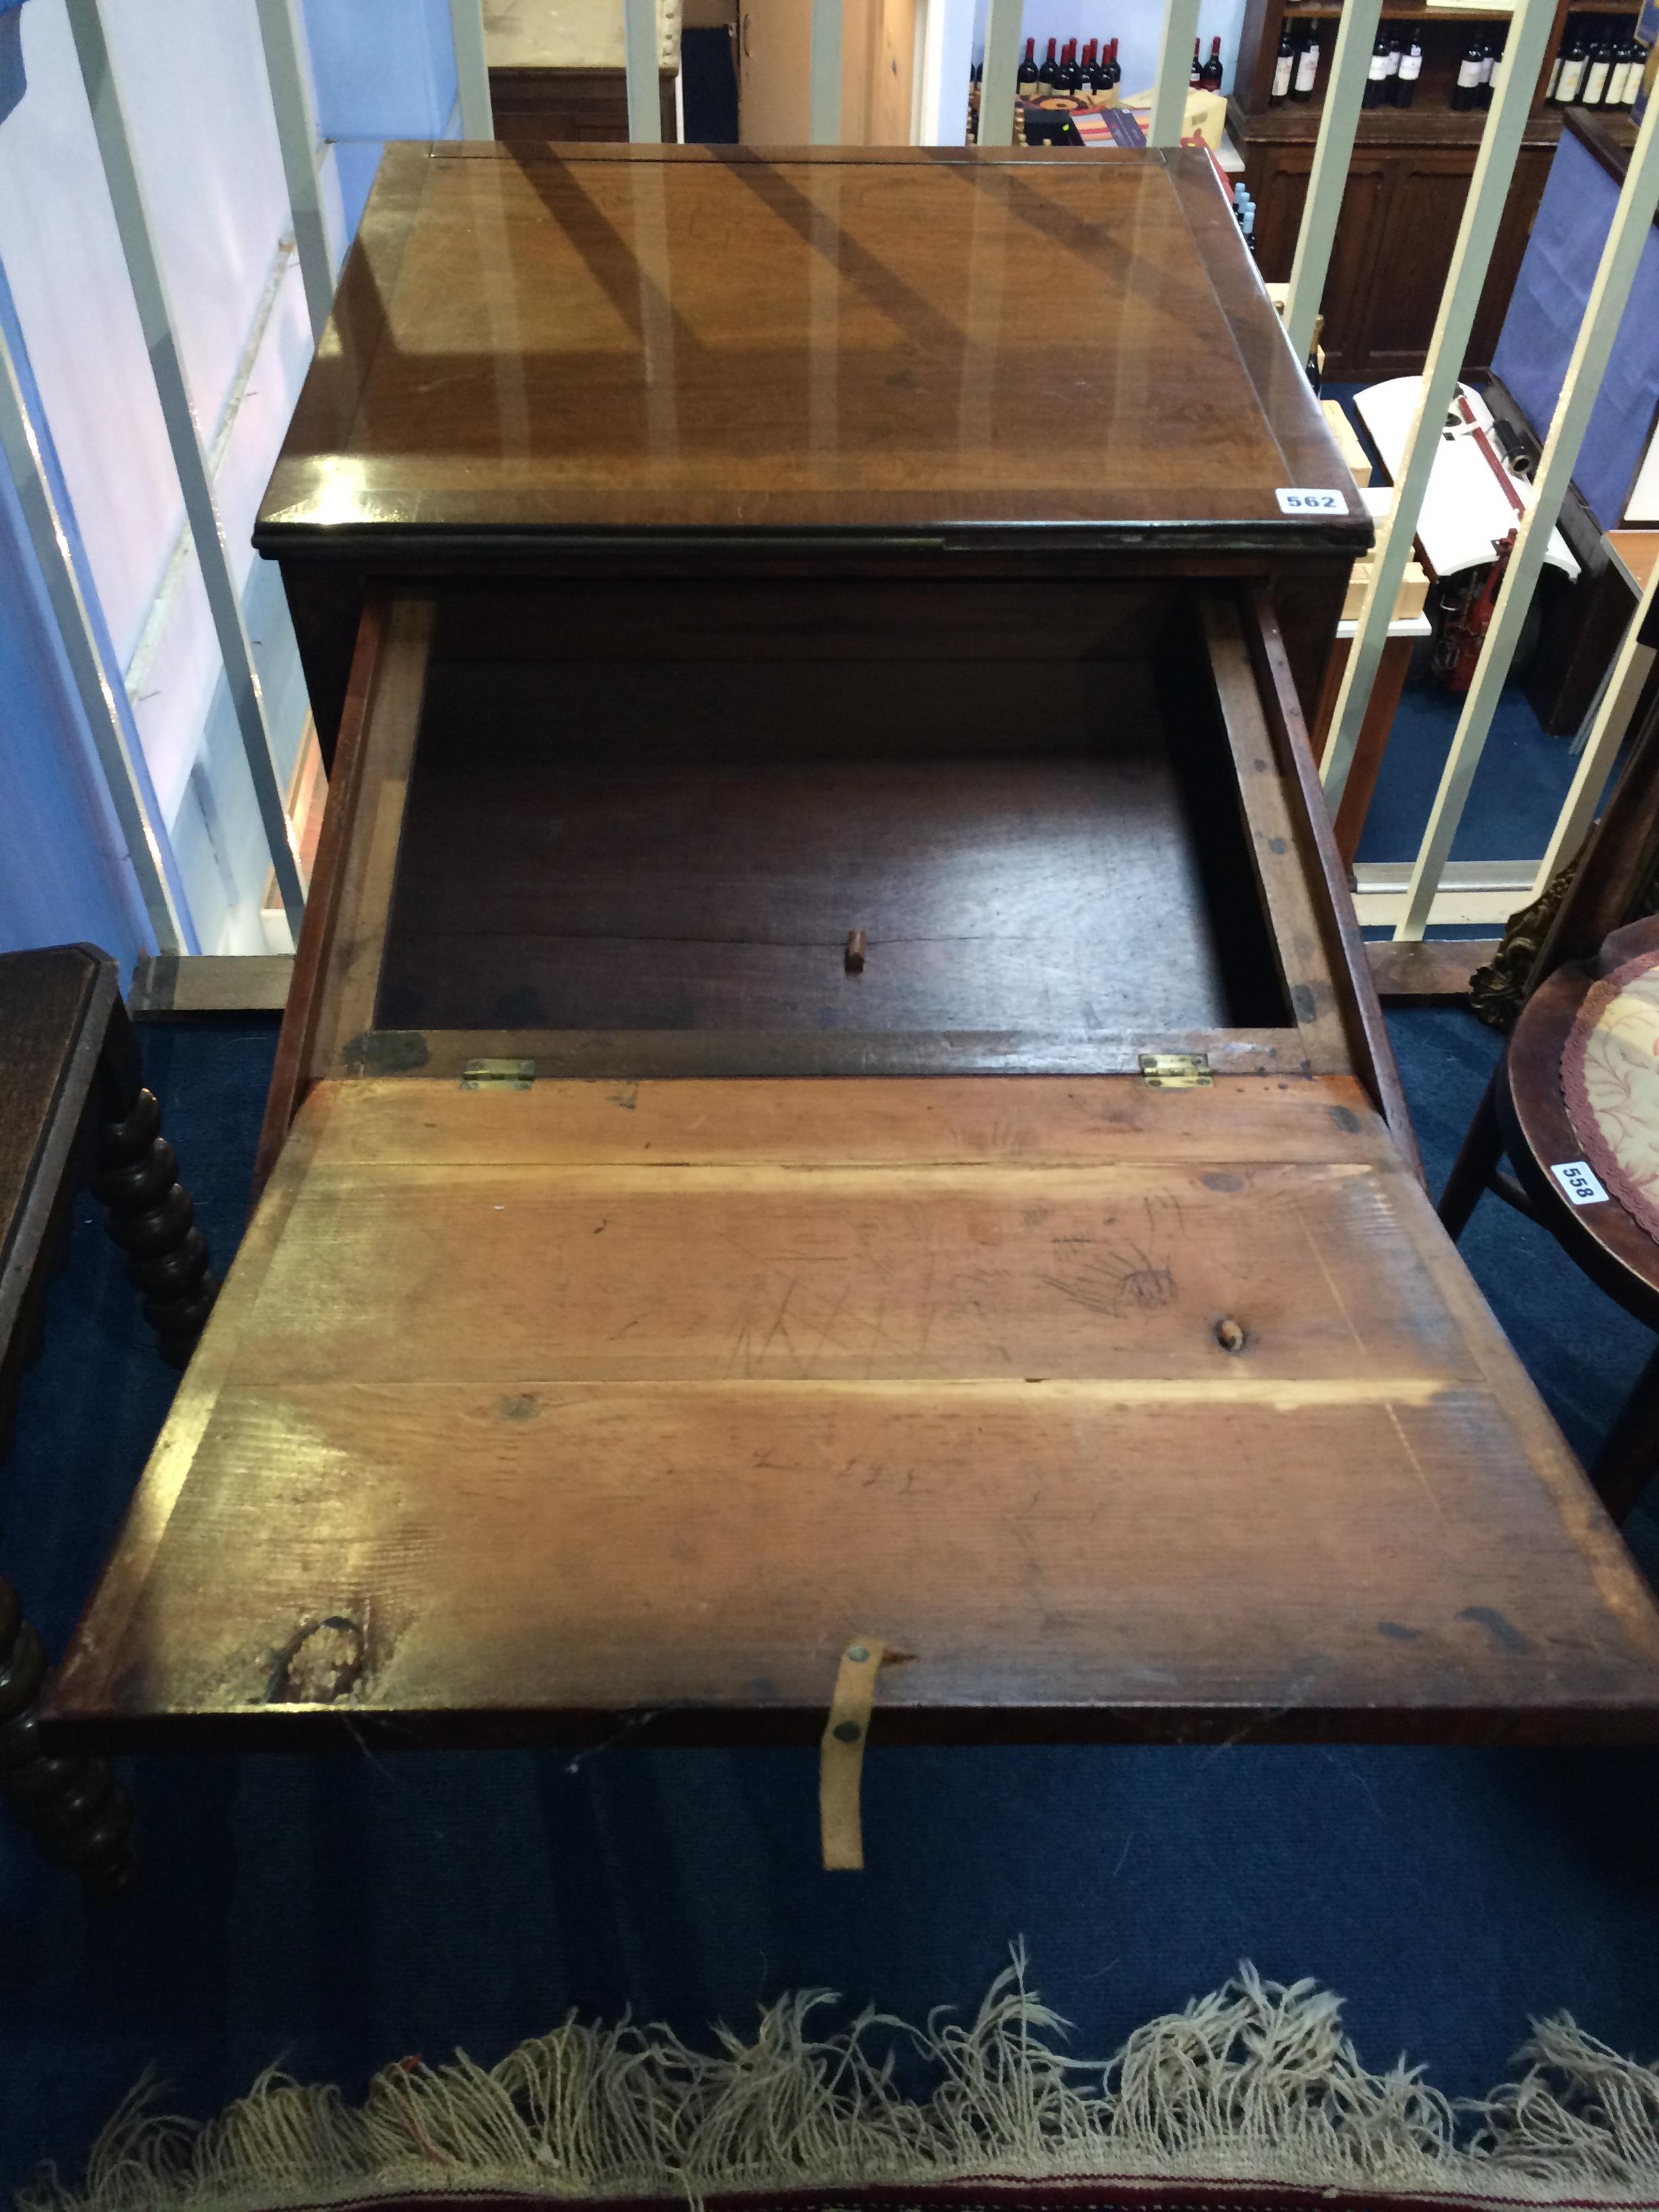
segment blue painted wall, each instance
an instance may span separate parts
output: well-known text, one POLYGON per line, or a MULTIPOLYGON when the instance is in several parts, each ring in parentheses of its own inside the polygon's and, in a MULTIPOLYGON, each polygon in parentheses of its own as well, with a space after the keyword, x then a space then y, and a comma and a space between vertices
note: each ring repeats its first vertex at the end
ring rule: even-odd
POLYGON ((458 94, 447 0, 304 0, 304 21, 313 63, 319 127, 324 138, 337 140, 429 138, 444 135, 458 94))
POLYGON ((388 140, 444 138, 457 132, 458 88, 447 0, 304 0, 305 27, 311 56, 319 127, 324 139, 334 142, 346 238, 355 234, 384 145, 388 140))
MULTIPOLYGON (((139 951, 153 948, 139 893, 103 783, 15 487, 8 471, 0 471, 0 951, 22 950, 57 942, 89 940, 103 945, 129 968, 139 951)), ((0 0, 0 121, 24 94, 18 0, 0 0)), ((33 398, 27 361, 0 276, 0 324, 11 343, 27 404, 33 398)), ((42 456, 50 477, 55 473, 49 442, 42 456)))
POLYGON ((135 879, 124 850, 10 476, 0 471, 0 951, 89 939, 119 957, 126 972, 140 952, 154 948, 135 879))
MULTIPOLYGON (((125 973, 141 952, 156 949, 46 592, 46 585, 9 471, 0 468, 0 951, 82 940, 97 942, 121 960, 125 973)), ((0 319, 34 431, 41 465, 67 536, 76 574, 134 757, 143 758, 114 658, 3 274, 0 270, 0 319)))

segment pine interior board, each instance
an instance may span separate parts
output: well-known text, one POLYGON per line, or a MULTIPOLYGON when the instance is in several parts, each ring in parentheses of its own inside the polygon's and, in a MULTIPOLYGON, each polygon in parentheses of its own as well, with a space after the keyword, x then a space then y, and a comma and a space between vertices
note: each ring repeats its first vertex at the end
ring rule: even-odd
POLYGON ((816 1736, 842 1644, 864 1632, 911 1656, 882 1677, 877 1741, 1218 1735, 1651 1735, 1659 1722, 1659 1614, 1358 1085, 1334 1077, 1159 1094, 1132 1080, 556 1083, 495 1095, 422 1079, 319 1085, 301 1114, 52 1695, 59 1735, 116 1745, 304 1743, 345 1729, 406 1744, 527 1738, 742 1741, 816 1736), (323 1623, 351 1656, 320 1689, 290 1674, 293 1651, 323 1623))

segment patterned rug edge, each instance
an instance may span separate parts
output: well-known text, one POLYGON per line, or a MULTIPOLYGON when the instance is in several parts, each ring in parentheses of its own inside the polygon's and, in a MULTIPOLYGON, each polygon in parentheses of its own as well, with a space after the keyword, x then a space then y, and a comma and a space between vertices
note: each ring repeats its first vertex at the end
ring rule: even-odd
POLYGON ((722 2028, 699 2051, 661 2027, 567 2021, 486 2069, 460 2054, 445 2065, 410 2059, 383 2069, 355 2107, 332 2086, 301 2084, 272 2071, 218 2118, 203 2124, 155 2114, 152 2087, 141 2087, 104 2130, 76 2186, 46 2171, 16 2198, 21 2212, 340 2212, 349 2208, 605 2205, 610 2212, 692 2203, 715 2212, 1028 2212, 1116 2206, 1197 2212, 1360 2212, 1364 2207, 1652 2207, 1659 2212, 1659 2075, 1559 2017, 1536 2023, 1513 2079, 1479 2102, 1454 2104, 1405 2063, 1373 2074, 1341 2031, 1340 1999, 1311 1981, 1275 1984, 1244 1966, 1231 1984, 1139 2028, 1109 2059, 1076 2059, 1063 2048, 1066 2024, 1028 1988, 1018 1954, 969 2021, 938 2012, 921 2027, 872 2010, 835 2033, 813 2033, 828 1992, 787 1996, 763 2011, 750 2038, 722 2028), (896 2054, 903 2049, 930 2069, 931 2093, 914 2098, 897 2087, 896 2054))

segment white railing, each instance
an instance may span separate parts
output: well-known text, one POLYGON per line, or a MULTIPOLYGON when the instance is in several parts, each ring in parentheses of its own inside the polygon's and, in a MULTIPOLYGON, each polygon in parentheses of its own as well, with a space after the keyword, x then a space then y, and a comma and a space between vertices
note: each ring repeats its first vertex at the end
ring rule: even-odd
POLYGON ((277 775, 258 672, 221 525, 210 469, 196 421, 179 341, 99 0, 67 0, 68 16, 87 93, 100 155, 227 682, 284 914, 296 939, 305 905, 298 856, 277 775))
MULTIPOLYGON (((1431 922, 1459 919, 1489 927, 1570 858, 1588 826, 1653 654, 1637 642, 1638 624, 1655 598, 1651 583, 1623 641, 1547 851, 1538 859, 1462 867, 1448 859, 1659 197, 1659 100, 1639 134, 1539 468, 1419 853, 1409 867, 1366 872, 1401 939, 1419 938, 1431 922)), ((1327 798, 1334 809, 1348 776, 1446 414, 1458 380, 1551 30, 1554 0, 1519 0, 1510 27, 1502 85, 1487 119, 1423 374, 1420 398, 1380 538, 1321 764, 1327 798)), ((104 30, 101 0, 66 0, 110 193, 283 906, 296 928, 302 902, 299 870, 276 772, 253 661, 190 400, 154 237, 104 30)), ((87 619, 9 359, 0 356, 0 439, 20 489, 115 807, 132 853, 151 926, 163 950, 186 947, 191 938, 131 744, 88 638, 87 619)), ((1285 307, 1286 337, 1299 360, 1307 357, 1328 271, 1381 2, 1349 0, 1340 18, 1285 307)), ((255 0, 313 330, 320 335, 332 289, 317 129, 293 0, 255 0)), ((1024 0, 988 0, 978 136, 987 148, 1011 143, 1024 0)), ((1179 141, 1200 0, 1164 0, 1148 135, 1155 148, 1179 141)), ((657 0, 617 0, 623 12, 629 136, 644 144, 662 137, 657 0)), ((841 136, 842 0, 804 0, 811 11, 811 141, 825 145, 841 136)), ((494 135, 481 0, 449 0, 463 136, 494 135)), ((928 33, 947 132, 968 81, 972 10, 932 0, 954 26, 955 52, 942 48, 938 23, 928 33)))

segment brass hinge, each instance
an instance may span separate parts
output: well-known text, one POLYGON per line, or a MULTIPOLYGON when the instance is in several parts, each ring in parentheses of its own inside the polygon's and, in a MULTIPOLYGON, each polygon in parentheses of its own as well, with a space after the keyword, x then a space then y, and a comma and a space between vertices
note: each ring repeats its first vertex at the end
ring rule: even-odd
POLYGON ((487 1059, 471 1060, 465 1064, 460 1085, 463 1089, 528 1091, 532 1087, 537 1067, 534 1060, 487 1059))
POLYGON ((1212 1081, 1206 1054, 1139 1054, 1139 1061, 1142 1081, 1149 1087, 1178 1089, 1212 1086, 1212 1081))

